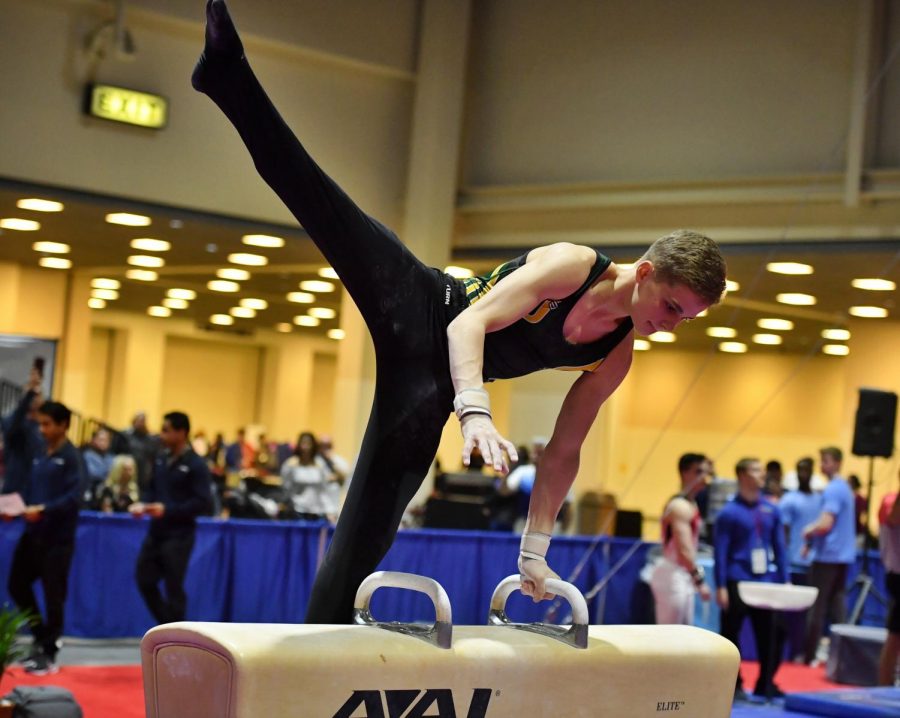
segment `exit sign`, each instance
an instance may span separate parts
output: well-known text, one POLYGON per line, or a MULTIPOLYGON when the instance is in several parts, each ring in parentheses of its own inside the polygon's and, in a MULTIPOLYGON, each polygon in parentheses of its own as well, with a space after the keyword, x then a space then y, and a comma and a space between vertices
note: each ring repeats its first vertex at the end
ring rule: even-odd
POLYGON ((122 123, 153 129, 161 129, 166 125, 168 118, 168 100, 162 96, 104 84, 92 84, 87 86, 85 97, 85 113, 95 117, 122 123))

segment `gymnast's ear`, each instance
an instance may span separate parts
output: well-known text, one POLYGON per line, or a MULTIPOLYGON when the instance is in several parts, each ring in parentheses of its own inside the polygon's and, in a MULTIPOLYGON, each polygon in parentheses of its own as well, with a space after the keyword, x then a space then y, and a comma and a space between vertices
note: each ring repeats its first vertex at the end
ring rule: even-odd
POLYGON ((635 266, 635 276, 638 283, 642 282, 648 279, 652 279, 654 274, 654 267, 652 263, 649 259, 641 259, 635 266))

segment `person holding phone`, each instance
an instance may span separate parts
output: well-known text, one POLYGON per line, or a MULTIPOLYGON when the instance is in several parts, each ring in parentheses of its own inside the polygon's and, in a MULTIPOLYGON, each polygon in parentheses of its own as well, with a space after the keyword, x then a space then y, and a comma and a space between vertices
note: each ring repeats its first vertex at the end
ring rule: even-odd
POLYGON ((1 419, 3 437, 5 469, 3 479, 2 494, 23 493, 34 460, 44 452, 45 446, 37 421, 37 411, 44 400, 41 389, 43 380, 43 358, 36 358, 22 396, 14 411, 1 419))

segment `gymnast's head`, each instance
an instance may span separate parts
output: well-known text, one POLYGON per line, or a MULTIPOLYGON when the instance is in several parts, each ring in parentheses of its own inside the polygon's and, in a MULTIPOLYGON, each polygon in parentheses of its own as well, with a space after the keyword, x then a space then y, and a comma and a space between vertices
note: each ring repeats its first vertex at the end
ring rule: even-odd
POLYGON ((636 334, 647 335, 660 331, 672 331, 683 321, 692 319, 709 307, 719 302, 725 290, 726 264, 718 246, 711 238, 691 230, 677 230, 656 240, 634 265, 635 282, 631 314, 636 334))

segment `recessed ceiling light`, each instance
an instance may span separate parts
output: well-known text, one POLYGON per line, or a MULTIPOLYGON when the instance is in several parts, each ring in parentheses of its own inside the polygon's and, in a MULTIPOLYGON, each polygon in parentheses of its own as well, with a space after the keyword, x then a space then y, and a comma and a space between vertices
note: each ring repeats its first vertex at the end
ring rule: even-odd
POLYGON ((333 319, 336 315, 336 311, 333 309, 325 307, 313 307, 308 310, 308 315, 322 319, 333 319))
POLYGON ((299 287, 302 290, 310 292, 318 292, 325 293, 334 291, 335 285, 331 282, 320 280, 306 280, 300 282, 299 287))
POLYGON ((233 253, 228 255, 227 259, 230 263, 248 266, 265 266, 268 262, 268 258, 262 255, 246 253, 233 253))
POLYGON ((763 345, 778 345, 782 344, 783 340, 782 336, 774 334, 762 333, 752 334, 752 342, 763 345))
POLYGON ((474 271, 468 268, 455 265, 450 265, 444 268, 444 272, 455 278, 462 279, 469 278, 474 276, 474 271))
POLYGON ((747 344, 740 342, 734 342, 731 341, 727 342, 721 342, 718 347, 720 351, 727 353, 746 353, 748 350, 747 344))
POLYGON ((736 281, 731 280, 726 278, 726 292, 737 292, 740 288, 740 284, 736 281))
POLYGON ((863 318, 884 318, 888 316, 888 311, 886 308, 874 306, 853 306, 848 310, 851 315, 863 318))
POLYGON ((227 314, 215 314, 210 316, 209 321, 213 324, 225 326, 234 325, 234 318, 227 314))
POLYGON ((36 231, 40 229, 40 223, 32 220, 16 218, 4 218, 0 220, 0 228, 19 231, 36 231))
POLYGON ((65 258, 55 257, 43 257, 38 260, 40 265, 47 268, 60 269, 67 269, 71 268, 72 264, 71 260, 65 258))
POLYGON ((318 318, 306 315, 300 315, 294 317, 293 321, 295 325, 310 327, 317 326, 320 324, 320 320, 318 318))
POLYGON ((16 206, 19 208, 33 211, 53 213, 54 212, 60 212, 64 209, 64 205, 60 202, 36 198, 25 198, 17 201, 16 206))
POLYGON ((318 269, 318 275, 323 278, 326 279, 338 280, 339 278, 338 274, 332 267, 329 266, 318 269))
POLYGON ((831 329, 824 329, 821 333, 822 338, 834 341, 845 341, 851 338, 850 330, 837 328, 833 328, 831 329))
POLYGON ((162 306, 151 306, 147 308, 147 312, 150 316, 157 317, 167 317, 171 316, 171 311, 168 307, 162 306))
POLYGON ((216 276, 222 279, 236 281, 247 281, 252 275, 246 270, 235 268, 221 268, 216 271, 216 276))
POLYGON ((287 300, 290 302, 304 304, 312 304, 315 300, 315 295, 308 292, 291 292, 287 294, 287 300))
POLYGON ((847 356, 850 352, 850 348, 846 345, 827 344, 822 347, 822 353, 834 356, 847 356))
POLYGON ((635 338, 633 347, 635 351, 648 351, 651 347, 651 343, 645 339, 635 338))
POLYGON ((92 297, 88 299, 88 304, 89 308, 94 309, 104 309, 106 306, 106 301, 102 299, 92 297))
POLYGON ((213 291, 231 293, 238 292, 240 289, 240 285, 233 281, 221 280, 212 280, 207 283, 208 288, 213 291))
POLYGON ((345 330, 338 328, 334 328, 327 331, 327 336, 332 339, 337 340, 341 340, 345 338, 345 330))
POLYGON ((292 330, 292 325, 286 322, 282 322, 275 325, 276 331, 283 333, 290 333, 292 330))
POLYGON ((33 251, 52 254, 66 254, 70 253, 71 249, 70 245, 63 243, 48 241, 39 241, 32 244, 33 251))
POLYGON ((856 278, 851 281, 851 285, 855 288, 873 291, 892 291, 896 289, 896 283, 890 280, 878 278, 856 278))
POLYGON ((167 296, 175 299, 192 300, 196 298, 197 294, 195 290, 180 288, 172 288, 167 291, 167 296))
POLYGON ((816 304, 817 300, 815 296, 802 293, 780 293, 776 295, 776 302, 792 305, 803 306, 811 306, 816 304))
POLYGON ((91 280, 91 287, 99 289, 119 289, 122 283, 118 280, 109 278, 95 278, 91 280))
POLYGON ((171 243, 167 241, 151 238, 138 238, 130 240, 130 246, 134 249, 142 251, 155 252, 165 252, 171 250, 171 243))
POLYGON ((282 237, 260 234, 249 234, 242 237, 242 241, 245 245, 267 248, 280 248, 285 245, 285 241, 282 237))
POLYGON ((710 327, 706 329, 706 334, 711 337, 720 338, 733 338, 737 336, 737 330, 731 327, 710 327))
POLYGON ((92 297, 109 301, 113 301, 119 299, 119 293, 117 290, 109 289, 92 289, 91 294, 92 297))
POLYGON ((167 297, 162 300, 162 305, 170 309, 180 310, 188 308, 189 304, 188 300, 169 297, 167 297))
POLYGON ((149 226, 151 223, 151 218, 146 216, 128 213, 111 213, 104 216, 107 223, 133 227, 142 226, 149 226))
POLYGON ((807 275, 812 274, 814 270, 812 266, 807 264, 794 262, 771 262, 766 265, 766 268, 769 272, 788 275, 807 275))
POLYGON ((232 307, 229 312, 232 316, 240 318, 252 318, 256 316, 256 310, 254 309, 242 306, 238 306, 236 307, 232 307))
POLYGON ((263 299, 248 297, 249 298, 244 298, 239 301, 239 305, 242 307, 248 308, 259 311, 264 310, 268 308, 268 302, 263 299))
POLYGON ((648 337, 652 341, 662 343, 672 343, 676 341, 676 337, 674 333, 662 331, 658 331, 648 337))
POLYGON ((708 316, 709 312, 708 308, 703 310, 696 315, 696 318, 700 318, 708 316))
POLYGON ((127 258, 127 263, 133 266, 148 268, 159 268, 165 266, 165 261, 163 258, 149 255, 132 255, 127 258))
POLYGON ((156 281, 158 278, 158 273, 152 270, 138 269, 130 269, 126 271, 125 276, 129 279, 148 282, 156 281))
POLYGON ((757 320, 757 326, 762 329, 773 331, 788 331, 794 329, 794 323, 790 320, 778 318, 761 318, 757 320))

